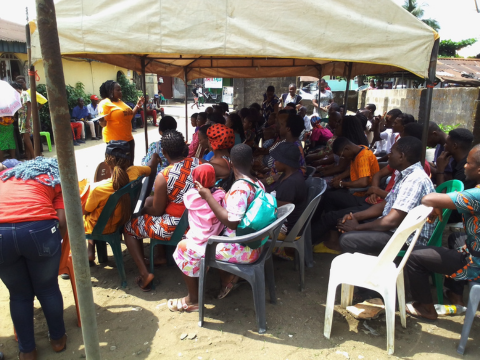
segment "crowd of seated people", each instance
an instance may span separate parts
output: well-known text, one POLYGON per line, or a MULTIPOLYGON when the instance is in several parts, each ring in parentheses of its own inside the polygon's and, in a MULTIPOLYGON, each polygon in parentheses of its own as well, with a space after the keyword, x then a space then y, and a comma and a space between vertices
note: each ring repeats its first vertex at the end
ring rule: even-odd
MULTIPOLYGON (((308 192, 305 167, 311 166, 316 169, 310 176, 326 179, 328 187, 312 219, 311 234, 314 252, 337 254, 344 252, 379 254, 409 212, 420 204, 458 210, 457 214, 472 223, 463 233, 449 236, 449 248, 433 249, 427 245, 436 225, 433 213, 431 221, 424 225, 406 268, 410 280, 414 302, 407 307, 409 314, 436 319, 431 294, 427 291, 428 275, 431 271, 453 276, 446 282, 448 301, 462 305, 463 280, 476 279, 480 274, 480 245, 471 226, 477 226, 480 176, 480 147, 472 148, 473 136, 469 130, 458 128, 446 133, 433 121, 428 130, 428 146, 437 148, 434 161, 421 163, 423 126, 411 115, 396 109, 387 110, 383 116, 375 116, 376 106, 371 104, 351 115, 332 101, 323 107, 328 118, 307 115, 300 98, 294 96, 292 86, 279 100, 271 86, 267 89, 262 105, 254 104, 237 112, 228 112, 228 106, 218 105, 192 116, 191 123, 195 130, 191 143, 187 145, 174 119, 166 115, 159 123, 159 139, 151 143, 141 166, 133 166, 134 143, 129 138, 109 139, 104 159, 112 174, 111 178, 92 185, 84 209, 85 233, 91 233, 110 195, 141 175, 155 177, 152 191, 138 217, 131 219, 129 197, 122 198, 103 233, 122 229, 128 250, 139 270, 135 282, 142 291, 150 291, 155 275, 149 272, 149 261, 144 254, 143 239, 148 238, 168 242, 187 208, 189 229, 177 246, 173 257, 182 274, 187 290, 186 297, 167 300, 170 311, 187 312, 198 311, 198 274, 208 238, 215 235, 235 236, 237 228, 258 191, 274 192, 279 207, 291 203, 296 208, 288 217, 278 239, 284 239, 307 207, 308 192), (457 194, 435 194, 435 186, 452 179, 463 182, 466 190, 457 194), (448 264, 439 260, 439 256, 452 261, 448 264), (468 250, 456 252, 459 245, 468 250)), ((257 260, 263 249, 231 243, 217 245, 216 260, 249 264, 257 260)), ((244 282, 239 277, 226 272, 220 272, 221 285, 217 298, 222 299, 244 282)), ((158 245, 154 260, 156 267, 167 263, 164 247, 158 245)), ((88 256, 93 266, 95 258, 93 243, 88 243, 88 256)), ((287 252, 276 251, 277 255, 291 259, 287 252)), ((362 291, 356 289, 355 299, 362 299, 362 291)), ((111 95, 118 103, 121 96, 111 95)))

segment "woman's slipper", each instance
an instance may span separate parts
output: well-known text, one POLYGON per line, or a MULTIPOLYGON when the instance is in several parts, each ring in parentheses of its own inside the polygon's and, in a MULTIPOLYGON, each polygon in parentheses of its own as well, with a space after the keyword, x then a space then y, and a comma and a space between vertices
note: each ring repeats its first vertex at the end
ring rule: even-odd
POLYGON ((173 312, 187 312, 185 313, 198 312, 199 308, 198 304, 190 305, 186 304, 185 298, 182 298, 178 299, 169 299, 167 303, 168 309, 173 312))
POLYGON ((151 284, 154 278, 154 275, 149 273, 146 284, 143 284, 143 281, 141 276, 138 276, 135 280, 135 282, 142 291, 147 292, 151 291, 151 284))
POLYGON ((426 321, 432 322, 438 320, 425 317, 417 311, 417 309, 413 306, 413 302, 410 302, 406 303, 406 313, 413 317, 426 321))
POLYGON ((325 253, 337 255, 341 254, 341 252, 336 250, 335 250, 328 248, 323 242, 314 246, 313 251, 315 253, 325 253))
POLYGON ((222 288, 220 292, 217 296, 217 299, 222 299, 226 297, 229 293, 240 286, 247 281, 243 279, 241 279, 237 276, 234 276, 232 280, 223 288, 222 288))

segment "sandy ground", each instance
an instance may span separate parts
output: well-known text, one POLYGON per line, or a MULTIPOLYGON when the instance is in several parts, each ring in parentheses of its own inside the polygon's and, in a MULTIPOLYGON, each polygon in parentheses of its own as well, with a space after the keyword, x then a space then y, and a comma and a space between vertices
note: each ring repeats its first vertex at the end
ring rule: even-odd
MULTIPOLYGON (((290 262, 275 258, 276 304, 267 303, 267 334, 258 335, 251 288, 245 284, 221 301, 214 298, 219 287, 219 279, 215 270, 209 273, 207 283, 207 307, 204 327, 198 327, 198 313, 182 314, 170 312, 166 305, 167 299, 183 297, 187 294, 180 272, 175 266, 155 269, 156 292, 144 293, 133 284, 137 274, 135 264, 123 246, 128 285, 127 289, 122 289, 112 255, 108 263, 91 267, 91 273, 102 359, 259 359, 385 359, 396 358, 419 359, 445 359, 462 358, 456 352, 464 319, 463 315, 441 318, 434 323, 407 317, 407 329, 402 328, 397 313, 395 332, 395 355, 386 355, 386 327, 384 315, 367 323, 381 335, 375 336, 364 332, 363 321, 358 321, 338 307, 335 313, 331 340, 326 340, 323 335, 324 317, 329 268, 333 255, 314 254, 315 266, 306 270, 306 290, 299 292, 299 276, 290 262), (188 334, 188 338, 181 340, 182 334, 188 334)), ((40 359, 80 359, 85 357, 81 329, 76 326, 76 313, 70 282, 58 278, 64 299, 65 319, 68 336, 68 347, 65 353, 54 354, 48 345, 46 323, 38 301, 35 301, 35 332, 40 359)), ((18 348, 13 335, 13 328, 9 312, 9 298, 7 290, 0 281, 0 349, 8 359, 16 359, 18 348)), ((90 141, 75 150, 79 178, 91 177, 96 166, 102 160, 103 146, 99 142, 90 141)), ((480 319, 475 319, 464 359, 478 359, 480 355, 480 319)), ((183 106, 173 106, 165 111, 177 116, 180 131, 184 129, 183 106)), ((135 138, 137 145, 136 164, 141 160, 144 143, 142 133, 137 132, 135 138)), ((158 139, 156 128, 149 127, 149 142, 158 139)), ((47 151, 45 155, 56 156, 47 151)), ((147 240, 145 253, 148 254, 147 240)))
MULTIPOLYGON (((267 295, 267 334, 258 335, 251 288, 246 284, 235 290, 223 300, 216 300, 214 296, 219 288, 219 279, 215 270, 208 274, 206 299, 207 307, 204 327, 198 327, 198 313, 182 314, 170 312, 166 305, 167 299, 185 296, 186 290, 179 270, 174 266, 155 269, 156 290, 146 294, 133 284, 136 273, 135 264, 123 246, 128 285, 126 289, 119 288, 120 282, 112 254, 108 263, 91 267, 91 273, 102 359, 229 359, 236 357, 243 359, 256 359, 260 357, 268 359, 378 359, 397 358, 420 359, 445 359, 462 358, 456 352, 464 319, 463 315, 439 318, 436 322, 423 321, 407 316, 407 328, 403 329, 397 312, 395 331, 395 354, 391 356, 386 355, 386 327, 384 315, 367 323, 381 335, 375 336, 365 333, 363 322, 357 320, 337 306, 335 311, 331 340, 323 338, 324 315, 329 268, 333 255, 314 254, 315 266, 306 272, 306 288, 304 292, 299 292, 299 277, 291 262, 275 259, 275 272, 277 304, 271 304, 267 295), (181 340, 183 333, 195 338, 181 340)), ((85 357, 81 331, 76 325, 76 313, 70 282, 59 278, 60 287, 64 298, 65 320, 68 336, 68 347, 66 352, 59 354, 52 353, 47 340, 47 326, 38 301, 35 301, 35 332, 40 359, 76 359, 85 357)), ((16 358, 17 349, 9 313, 8 290, 0 283, 0 351, 4 352, 7 360, 16 358)), ((480 319, 475 319, 464 359, 479 359, 480 319)), ((146 240, 145 253, 149 250, 146 240)))

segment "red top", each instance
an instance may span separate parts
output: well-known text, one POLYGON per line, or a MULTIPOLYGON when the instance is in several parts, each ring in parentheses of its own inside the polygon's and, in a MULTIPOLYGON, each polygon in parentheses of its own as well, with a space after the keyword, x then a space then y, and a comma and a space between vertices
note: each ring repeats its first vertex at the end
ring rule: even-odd
MULTIPOLYGON (((58 219, 55 209, 64 209, 61 186, 57 185, 53 187, 41 184, 34 180, 26 180, 11 178, 5 181, 0 180, 0 223, 18 223, 22 222, 58 219)), ((47 175, 40 175, 47 178, 47 175)))

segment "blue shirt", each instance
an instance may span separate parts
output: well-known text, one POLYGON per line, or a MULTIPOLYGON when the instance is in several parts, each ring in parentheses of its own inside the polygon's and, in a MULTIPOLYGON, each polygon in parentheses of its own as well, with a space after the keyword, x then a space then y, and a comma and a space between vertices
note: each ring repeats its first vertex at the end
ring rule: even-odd
POLYGON ((76 120, 84 119, 88 119, 89 112, 86 106, 83 106, 83 108, 80 108, 78 105, 73 109, 72 114, 72 118, 74 118, 76 120))

